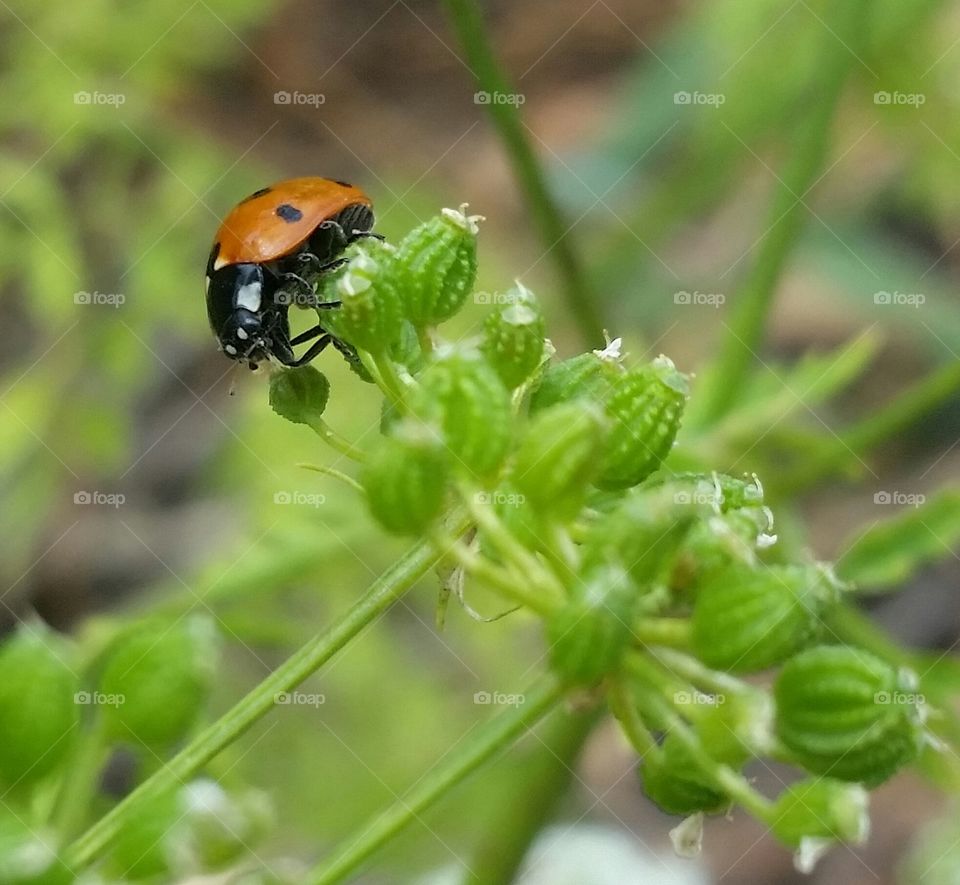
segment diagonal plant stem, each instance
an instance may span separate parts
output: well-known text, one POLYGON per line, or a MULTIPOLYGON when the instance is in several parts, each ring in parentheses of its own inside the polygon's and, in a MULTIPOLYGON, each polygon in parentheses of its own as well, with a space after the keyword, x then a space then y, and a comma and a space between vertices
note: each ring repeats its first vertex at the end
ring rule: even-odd
MULTIPOLYGON (((493 99, 486 106, 503 143, 525 196, 532 215, 563 285, 567 307, 575 318, 584 342, 597 347, 603 340, 604 325, 582 264, 570 241, 568 227, 548 187, 546 178, 522 124, 517 103, 499 102, 493 99)), ((474 0, 443 0, 480 89, 490 96, 507 96, 515 93, 495 56, 479 4, 474 0)))
POLYGON ((777 187, 771 208, 767 231, 757 259, 734 305, 729 328, 703 389, 704 407, 699 417, 704 424, 722 416, 741 391, 755 354, 761 346, 766 322, 777 284, 807 215, 805 196, 815 186, 829 151, 831 126, 843 87, 857 60, 856 52, 869 28, 871 0, 850 0, 832 5, 833 19, 823 27, 818 79, 810 84, 813 102, 808 112, 801 118, 793 145, 792 157, 777 187))
POLYGON ((303 878, 305 885, 330 885, 343 881, 374 852, 408 824, 417 819, 422 812, 477 769, 499 751, 509 746, 560 702, 564 694, 562 685, 551 677, 543 677, 532 689, 526 692, 523 704, 500 713, 479 728, 439 765, 423 778, 407 793, 362 829, 360 836, 334 849, 330 857, 322 862, 303 878))
POLYGON ((464 885, 480 882, 490 885, 512 885, 533 841, 565 794, 575 774, 574 768, 587 740, 604 712, 601 706, 588 711, 562 712, 551 719, 540 744, 534 747, 530 755, 517 763, 517 778, 491 817, 487 830, 474 850, 469 872, 464 875, 464 885))
MULTIPOLYGON (((277 695, 292 690, 334 656, 390 606, 435 565, 442 556, 425 540, 415 545, 377 579, 355 605, 331 627, 304 645, 220 718, 209 726, 158 771, 145 781, 66 849, 64 860, 70 869, 80 870, 102 854, 145 800, 184 782, 273 709, 277 695)), ((457 537, 469 527, 469 521, 462 512, 456 512, 447 520, 451 535, 457 537)))

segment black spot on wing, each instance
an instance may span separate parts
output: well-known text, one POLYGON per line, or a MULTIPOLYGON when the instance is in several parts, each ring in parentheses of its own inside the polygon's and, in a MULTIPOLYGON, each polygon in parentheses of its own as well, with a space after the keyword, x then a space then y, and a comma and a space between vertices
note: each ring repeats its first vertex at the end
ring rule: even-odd
POLYGON ((256 191, 245 198, 240 203, 244 203, 264 195, 271 191, 271 187, 265 187, 256 191))
POLYGON ((275 214, 286 222, 293 223, 302 219, 303 213, 295 207, 287 203, 283 203, 276 208, 275 214))

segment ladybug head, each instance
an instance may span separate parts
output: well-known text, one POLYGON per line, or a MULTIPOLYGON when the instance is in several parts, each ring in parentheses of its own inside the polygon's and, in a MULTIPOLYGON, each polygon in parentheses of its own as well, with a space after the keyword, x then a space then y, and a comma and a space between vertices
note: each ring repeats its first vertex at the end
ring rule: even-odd
POLYGON ((268 349, 268 343, 264 337, 263 321, 261 315, 239 307, 229 314, 217 333, 220 344, 225 354, 232 359, 257 362, 265 356, 268 349))

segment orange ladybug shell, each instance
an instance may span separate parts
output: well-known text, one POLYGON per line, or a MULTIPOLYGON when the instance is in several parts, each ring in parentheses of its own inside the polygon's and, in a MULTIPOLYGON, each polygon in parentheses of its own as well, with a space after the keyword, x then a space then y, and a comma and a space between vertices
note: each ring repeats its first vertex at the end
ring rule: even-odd
POLYGON ((323 221, 332 219, 348 206, 359 204, 370 206, 372 201, 360 189, 346 183, 318 177, 305 177, 283 181, 257 191, 239 203, 222 222, 214 241, 214 249, 219 245, 213 269, 240 263, 264 263, 289 255, 309 237, 323 221))

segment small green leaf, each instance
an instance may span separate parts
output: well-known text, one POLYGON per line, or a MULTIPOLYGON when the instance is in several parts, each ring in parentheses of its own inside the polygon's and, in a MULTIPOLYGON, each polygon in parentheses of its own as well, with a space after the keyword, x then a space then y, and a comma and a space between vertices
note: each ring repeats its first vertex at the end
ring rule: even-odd
MULTIPOLYGON (((918 507, 907 509, 888 519, 877 523, 853 542, 838 562, 837 571, 841 578, 854 583, 864 589, 895 589, 925 564, 948 555, 960 539, 960 492, 946 491, 918 507)), ((883 491, 876 495, 888 495, 883 491)))

